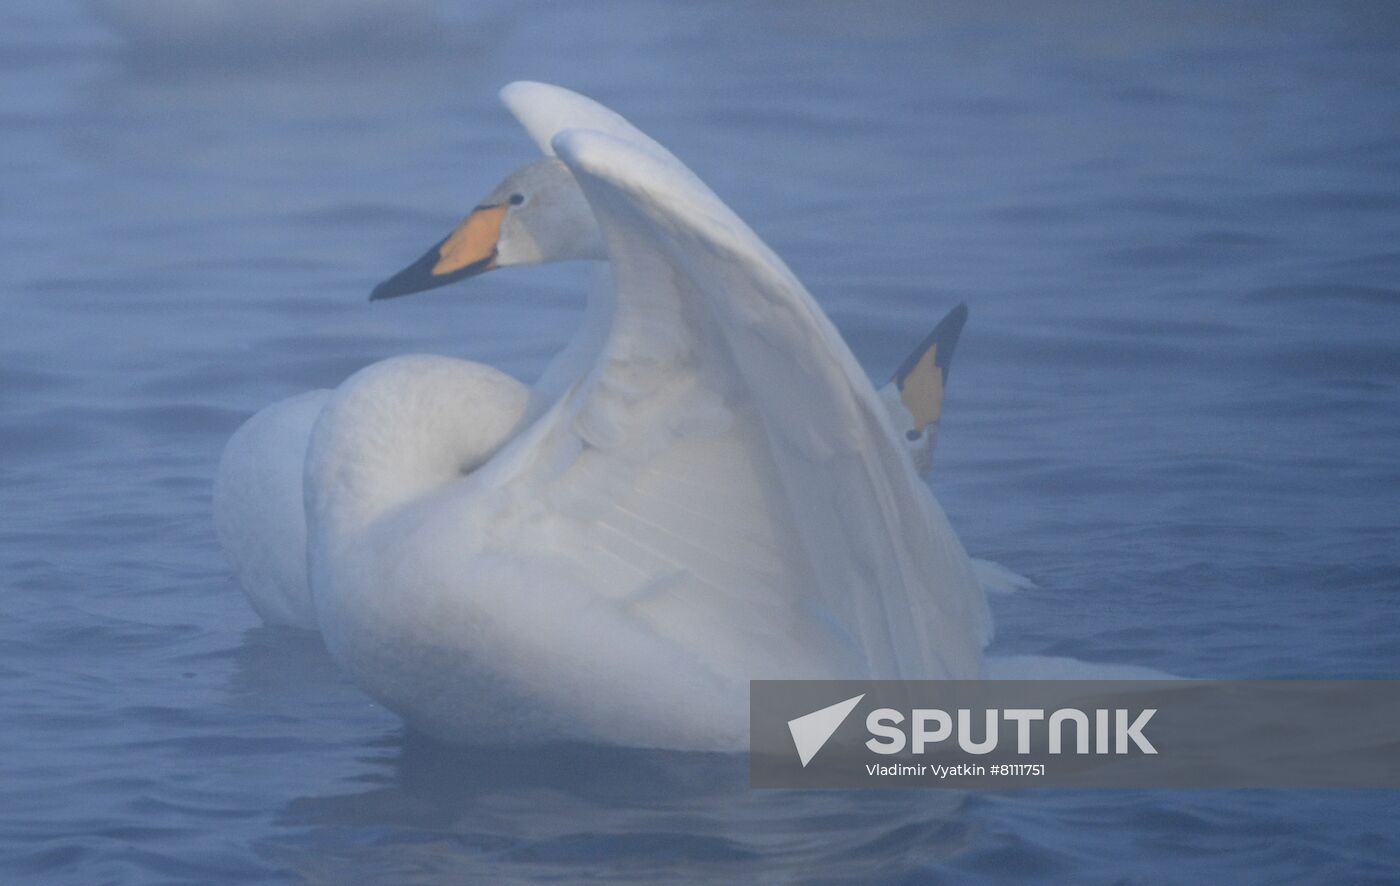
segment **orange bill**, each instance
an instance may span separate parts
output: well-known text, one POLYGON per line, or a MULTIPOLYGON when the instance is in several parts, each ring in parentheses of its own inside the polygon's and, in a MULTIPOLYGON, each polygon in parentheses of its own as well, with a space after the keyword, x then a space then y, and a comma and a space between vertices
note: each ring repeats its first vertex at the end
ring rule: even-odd
POLYGON ((955 346, 967 318, 968 312, 965 304, 959 304, 943 318, 933 331, 909 356, 895 373, 893 380, 900 393, 901 400, 914 418, 916 430, 922 431, 940 418, 946 383, 955 346))
POLYGON ((478 206, 454 231, 412 264, 375 287, 370 300, 387 299, 435 288, 496 268, 497 247, 502 222, 509 206, 503 203, 478 206))

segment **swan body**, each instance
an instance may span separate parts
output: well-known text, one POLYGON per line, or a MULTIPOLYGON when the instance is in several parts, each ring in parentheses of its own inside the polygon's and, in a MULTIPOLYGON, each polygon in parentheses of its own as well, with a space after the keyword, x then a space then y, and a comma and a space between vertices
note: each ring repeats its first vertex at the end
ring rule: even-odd
POLYGON ((213 492, 214 523, 217 536, 236 577, 258 615, 266 622, 313 629, 317 626, 307 575, 306 523, 303 490, 303 470, 310 433, 332 392, 316 389, 284 400, 261 410, 241 426, 229 440, 218 467, 213 492))
POLYGON ((548 156, 507 179, 448 238, 375 290, 375 299, 398 296, 506 266, 569 259, 606 259, 610 277, 591 294, 582 329, 533 389, 487 366, 442 357, 404 356, 367 367, 333 391, 300 397, 255 416, 231 441, 216 484, 219 536, 261 615, 320 629, 330 652, 364 690, 425 732, 456 741, 576 739, 683 749, 736 750, 747 739, 747 681, 754 678, 977 678, 991 622, 969 559, 919 474, 932 447, 943 383, 961 319, 931 336, 878 394, 833 326, 785 265, 680 162, 609 109, 560 88, 523 82, 505 88, 502 99, 548 156), (269 524, 301 516, 301 535, 269 524), (301 474, 301 508, 287 490, 301 474))

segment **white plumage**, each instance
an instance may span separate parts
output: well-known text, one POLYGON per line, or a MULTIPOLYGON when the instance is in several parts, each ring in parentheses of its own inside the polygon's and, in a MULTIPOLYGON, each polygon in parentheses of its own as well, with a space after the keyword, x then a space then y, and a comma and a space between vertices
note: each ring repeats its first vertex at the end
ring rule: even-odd
POLYGON ((572 738, 671 748, 734 749, 746 741, 748 679, 842 677, 969 678, 978 676, 991 622, 971 564, 916 468, 901 430, 829 320, 780 259, 679 161, 614 113, 572 92, 541 84, 511 84, 502 99, 553 159, 534 173, 512 177, 459 230, 376 294, 396 295, 506 264, 549 260, 552 242, 574 257, 602 247, 614 281, 593 293, 580 335, 534 391, 489 367, 440 357, 400 357, 362 370, 333 392, 272 407, 235 435, 221 465, 216 506, 221 538, 255 605, 266 618, 319 627, 331 652, 362 688, 421 729, 452 740, 572 738), (289 497, 255 491, 282 482, 303 456, 310 606, 295 603, 298 558, 284 555, 302 536, 275 522, 303 525, 289 497), (532 182, 572 208, 528 194, 532 182))

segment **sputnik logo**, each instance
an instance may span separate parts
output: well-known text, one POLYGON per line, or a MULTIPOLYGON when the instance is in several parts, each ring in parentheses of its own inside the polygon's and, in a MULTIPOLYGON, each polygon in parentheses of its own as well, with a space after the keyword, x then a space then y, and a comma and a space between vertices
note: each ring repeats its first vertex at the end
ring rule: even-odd
POLYGON ((863 698, 864 693, 791 720, 787 724, 795 745, 802 767, 806 767, 810 761, 822 748, 863 698))

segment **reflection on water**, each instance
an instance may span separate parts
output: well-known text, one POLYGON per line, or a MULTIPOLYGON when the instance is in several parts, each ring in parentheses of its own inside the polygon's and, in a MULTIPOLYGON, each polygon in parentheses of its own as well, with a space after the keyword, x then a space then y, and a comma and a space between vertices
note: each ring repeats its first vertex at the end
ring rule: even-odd
MULTIPOLYGON (((362 770, 347 789, 292 799, 275 816, 280 833, 259 843, 260 856, 305 876, 332 881, 369 876, 392 880, 429 871, 449 882, 525 877, 576 879, 592 865, 610 880, 655 882, 657 878, 716 879, 782 871, 804 871, 809 878, 858 879, 874 865, 893 875, 931 868, 967 846, 972 826, 962 814, 968 799, 957 792, 901 793, 750 791, 744 755, 686 753, 564 743, 530 747, 453 747, 391 725, 359 748, 362 770), (384 841, 404 844, 386 858, 384 841), (380 835, 365 844, 362 834, 380 835)), ((314 636, 297 631, 260 628, 249 631, 235 656, 228 692, 251 716, 289 724, 325 714, 327 720, 354 695, 314 636)))
POLYGON ((1362 794, 1058 793, 1003 794, 749 792, 742 758, 564 746, 538 751, 439 748, 415 738, 345 681, 313 637, 259 627, 228 578, 209 527, 209 484, 222 443, 250 411, 397 353, 468 356, 531 379, 578 321, 586 267, 534 268, 388 305, 366 303, 371 285, 413 258, 533 149, 494 100, 499 85, 522 76, 569 84, 622 110, 687 161, 793 265, 875 376, 883 377, 953 303, 971 305, 941 433, 936 490, 968 548, 1036 578, 1039 589, 995 600, 999 651, 1141 664, 1196 677, 1394 677, 1400 670, 1399 522, 1400 252, 1400 20, 1392 3, 826 3, 574 4, 96 0, 88 5, 16 0, 0 9, 0 237, 0 710, 0 880, 73 882, 656 880, 948 881, 1389 881, 1400 867, 1392 798, 1362 794))
MULTIPOLYGON (((368 776, 371 787, 359 792, 294 800, 281 815, 282 825, 312 828, 333 845, 336 832, 388 832, 418 846, 392 861, 370 846, 351 846, 339 857, 320 856, 311 863, 323 874, 371 869, 389 878, 425 867, 449 881, 512 877, 573 878, 592 868, 611 880, 641 881, 759 876, 785 871, 849 882, 878 867, 890 875, 931 868, 967 845, 970 825, 959 813, 966 801, 956 794, 937 792, 917 797, 862 793, 753 792, 747 788, 747 760, 740 756, 672 753, 566 745, 530 749, 446 747, 410 736, 394 741, 384 777, 368 776)), ((268 853, 294 867, 308 863, 302 846, 278 847, 275 839, 268 853)))

